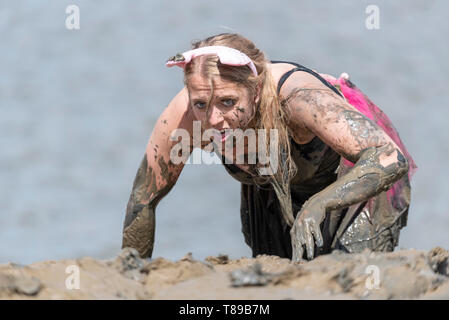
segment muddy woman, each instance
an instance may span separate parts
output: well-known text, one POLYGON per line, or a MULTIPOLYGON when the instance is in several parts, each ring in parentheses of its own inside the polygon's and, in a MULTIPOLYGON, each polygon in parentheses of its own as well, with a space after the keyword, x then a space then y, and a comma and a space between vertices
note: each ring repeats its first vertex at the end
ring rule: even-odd
MULTIPOLYGON (((171 138, 176 129, 186 130, 192 138, 195 123, 201 122, 201 130, 214 130, 220 134, 213 139, 215 150, 229 174, 242 183, 240 213, 245 242, 251 247, 253 256, 267 254, 290 258, 294 261, 313 258, 337 249, 347 252, 359 252, 367 248, 374 251, 392 251, 398 244, 400 229, 406 225, 410 199, 410 179, 416 167, 387 116, 376 106, 343 74, 338 78, 319 73, 293 62, 269 60, 251 41, 238 34, 224 33, 193 43, 193 49, 169 58, 166 66, 178 66, 184 69, 184 87, 173 99, 162 113, 153 130, 135 179, 128 204, 124 223, 122 247, 134 247, 142 257, 151 257, 154 243, 155 213, 158 203, 174 186, 186 161, 171 161, 173 147, 179 143, 171 138), (263 147, 267 150, 275 150, 278 161, 270 166, 271 171, 265 172, 254 153, 249 140, 244 138, 243 151, 235 147, 237 141, 226 132, 236 130, 265 129, 269 136, 275 131, 276 139, 264 139, 263 147), (230 158, 219 147, 229 142, 235 151, 230 158)), ((182 158, 187 159, 198 141, 189 141, 190 148, 182 149, 182 158)), ((202 141, 197 147, 206 148, 211 145, 202 141)))

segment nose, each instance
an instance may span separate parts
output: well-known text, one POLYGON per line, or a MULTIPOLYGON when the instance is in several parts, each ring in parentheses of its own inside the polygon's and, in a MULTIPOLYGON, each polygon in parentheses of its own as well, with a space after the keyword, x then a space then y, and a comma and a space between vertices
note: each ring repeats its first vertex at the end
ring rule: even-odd
POLYGON ((221 123, 224 121, 223 113, 215 106, 211 105, 209 108, 207 116, 207 120, 210 125, 215 128, 220 128, 221 123))

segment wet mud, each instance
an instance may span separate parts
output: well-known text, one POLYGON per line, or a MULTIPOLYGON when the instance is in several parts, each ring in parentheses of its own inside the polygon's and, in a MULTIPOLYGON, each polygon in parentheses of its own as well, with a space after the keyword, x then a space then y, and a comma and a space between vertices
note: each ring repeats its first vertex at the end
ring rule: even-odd
POLYGON ((211 256, 202 261, 195 260, 190 253, 176 262, 162 258, 150 259, 141 259, 135 249, 124 248, 114 260, 98 260, 87 257, 73 260, 45 261, 25 266, 12 263, 0 265, 0 299, 449 299, 449 251, 438 247, 427 252, 412 249, 386 253, 374 252, 367 250, 357 254, 349 254, 337 250, 330 254, 320 256, 313 260, 293 263, 288 259, 266 255, 260 255, 255 258, 230 259, 225 255, 211 256), (79 289, 70 289, 65 285, 70 274, 66 272, 68 266, 74 265, 79 267, 79 289))

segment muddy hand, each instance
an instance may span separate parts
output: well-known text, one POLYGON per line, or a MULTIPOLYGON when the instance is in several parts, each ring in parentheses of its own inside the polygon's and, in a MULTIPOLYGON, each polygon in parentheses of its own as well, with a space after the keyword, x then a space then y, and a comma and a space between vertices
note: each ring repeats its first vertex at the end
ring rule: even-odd
POLYGON ((302 210, 299 212, 292 227, 290 232, 292 244, 292 261, 296 262, 302 260, 303 252, 303 247, 305 246, 307 254, 307 258, 310 260, 314 258, 314 243, 319 247, 323 247, 323 240, 320 228, 320 224, 324 219, 325 215, 325 211, 318 202, 306 202, 303 206, 302 210))

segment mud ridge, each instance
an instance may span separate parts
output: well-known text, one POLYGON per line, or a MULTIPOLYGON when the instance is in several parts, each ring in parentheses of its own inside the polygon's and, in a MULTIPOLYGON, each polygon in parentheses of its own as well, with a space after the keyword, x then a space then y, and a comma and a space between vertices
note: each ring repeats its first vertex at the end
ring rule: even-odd
POLYGON ((10 263, 0 265, 0 299, 200 299, 449 299, 449 251, 438 247, 427 252, 413 249, 396 251, 391 253, 379 253, 367 251, 357 254, 351 254, 335 251, 331 254, 320 256, 309 262, 304 261, 296 263, 275 256, 261 255, 255 258, 229 259, 227 255, 209 256, 203 261, 198 261, 189 253, 178 261, 172 261, 163 258, 141 259, 136 250, 128 248, 122 250, 114 260, 99 260, 88 257, 78 259, 40 262, 26 266, 10 263))

